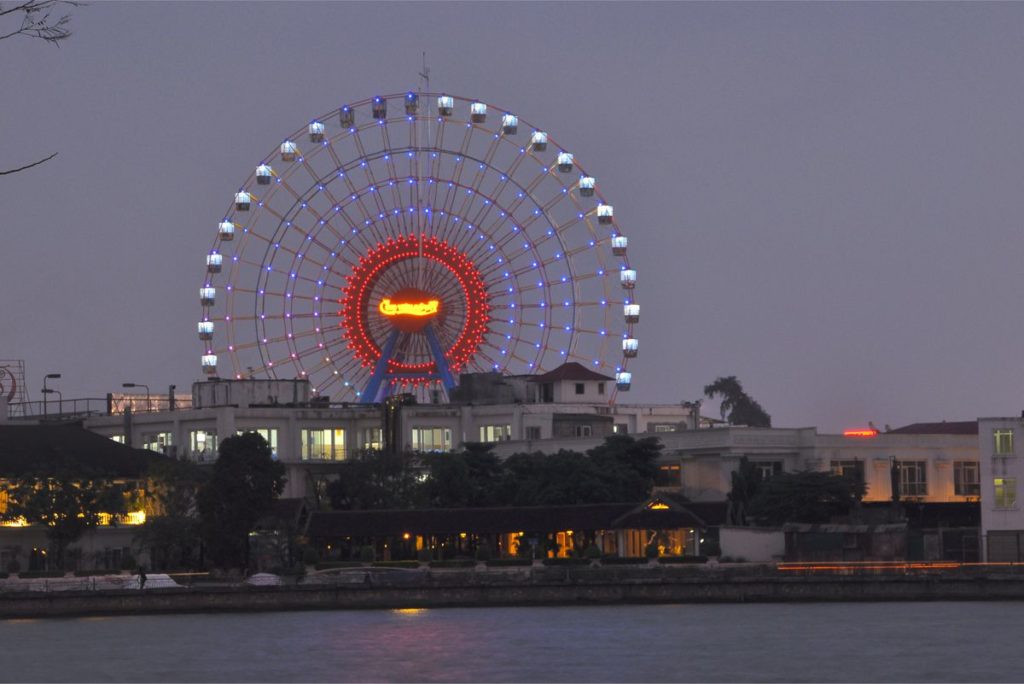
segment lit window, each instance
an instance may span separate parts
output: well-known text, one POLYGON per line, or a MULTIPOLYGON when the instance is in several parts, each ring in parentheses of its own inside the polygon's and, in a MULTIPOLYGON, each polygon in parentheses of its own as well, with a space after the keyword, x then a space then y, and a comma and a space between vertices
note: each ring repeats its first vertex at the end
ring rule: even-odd
POLYGON ((671 433, 677 431, 677 426, 674 424, 652 424, 653 431, 659 433, 671 433))
POLYGON ((900 461, 898 465, 900 476, 900 496, 927 496, 927 461, 900 461))
POLYGON ((659 466, 658 471, 655 476, 655 486, 662 487, 680 487, 682 483, 681 478, 681 468, 680 464, 669 464, 659 466))
POLYGON ((163 453, 173 444, 172 433, 168 432, 159 432, 161 433, 145 434, 142 435, 142 448, 163 453))
POLYGON ((956 461, 954 464, 954 494, 957 496, 980 496, 979 462, 974 461, 956 461))
POLYGON ((110 439, 115 442, 120 444, 124 444, 126 443, 125 436, 123 435, 113 435, 110 439))
POLYGON ((195 430, 190 432, 190 445, 191 457, 195 460, 203 461, 211 459, 216 456, 218 449, 218 441, 216 432, 208 430, 195 430))
POLYGON ((1013 439, 1013 429, 998 429, 993 430, 994 446, 994 455, 1010 456, 1014 454, 1013 439))
POLYGON ((479 442, 495 442, 509 440, 511 439, 511 425, 488 425, 479 427, 479 442))
POLYGON ((412 429, 412 448, 414 451, 433 452, 446 452, 451 450, 452 446, 452 432, 451 428, 429 427, 427 428, 416 428, 412 429))
POLYGON ((302 445, 301 460, 342 460, 346 457, 345 446, 345 435, 343 429, 303 429, 301 433, 302 445))
POLYGON ((617 434, 628 434, 628 424, 622 423, 613 425, 613 432, 617 434))
POLYGON ((361 431, 360 445, 363 450, 381 450, 383 441, 381 428, 368 428, 361 431))
POLYGON ((1000 509, 1014 508, 1016 505, 1016 478, 1005 478, 994 478, 995 502, 995 508, 1000 509))

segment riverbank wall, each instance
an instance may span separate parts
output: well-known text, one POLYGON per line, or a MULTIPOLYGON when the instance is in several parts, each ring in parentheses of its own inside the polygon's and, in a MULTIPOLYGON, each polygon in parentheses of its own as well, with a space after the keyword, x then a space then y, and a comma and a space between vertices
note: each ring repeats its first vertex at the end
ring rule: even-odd
POLYGON ((314 583, 265 587, 242 585, 198 586, 161 589, 96 591, 0 591, 0 619, 170 613, 512 606, 689 603, 986 600, 1024 600, 1024 573, 947 573, 839 576, 782 574, 777 572, 710 572, 694 569, 647 569, 613 570, 598 568, 545 568, 513 573, 466 570, 450 571, 413 571, 381 577, 370 573, 351 574, 342 578, 320 578, 314 583))

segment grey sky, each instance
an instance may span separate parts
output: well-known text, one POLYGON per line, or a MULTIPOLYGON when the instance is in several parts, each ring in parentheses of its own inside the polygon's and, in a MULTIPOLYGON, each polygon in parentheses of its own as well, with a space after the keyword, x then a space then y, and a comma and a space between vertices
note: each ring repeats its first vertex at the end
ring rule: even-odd
POLYGON ((197 289, 203 281, 202 262, 230 196, 269 148, 312 117, 350 101, 415 87, 421 49, 428 52, 433 89, 482 99, 544 126, 598 176, 628 236, 644 311, 631 402, 693 400, 716 375, 735 374, 782 426, 818 425, 821 429, 1019 412, 1024 332, 1021 231, 1024 161, 1024 4, 639 4, 97 3, 72 10, 75 36, 60 49, 29 40, 0 41, 0 167, 11 167, 59 150, 60 157, 32 171, 0 179, 0 234, 3 238, 1 357, 27 359, 31 397, 38 400, 42 374, 61 371, 63 396, 101 396, 126 381, 148 383, 155 392, 200 378, 197 289))

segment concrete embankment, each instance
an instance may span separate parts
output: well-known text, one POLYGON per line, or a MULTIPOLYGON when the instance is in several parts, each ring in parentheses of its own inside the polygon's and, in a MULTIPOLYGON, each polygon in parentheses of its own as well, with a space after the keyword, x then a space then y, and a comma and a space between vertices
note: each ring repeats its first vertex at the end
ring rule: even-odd
POLYGON ((414 571, 367 577, 363 574, 314 583, 269 587, 231 586, 201 586, 148 590, 78 591, 0 591, 0 618, 31 618, 94 615, 347 609, 667 603, 979 600, 1024 600, 1024 573, 976 573, 950 572, 906 575, 796 576, 765 568, 757 571, 711 571, 693 568, 616 569, 602 568, 536 568, 520 572, 456 571, 414 571))

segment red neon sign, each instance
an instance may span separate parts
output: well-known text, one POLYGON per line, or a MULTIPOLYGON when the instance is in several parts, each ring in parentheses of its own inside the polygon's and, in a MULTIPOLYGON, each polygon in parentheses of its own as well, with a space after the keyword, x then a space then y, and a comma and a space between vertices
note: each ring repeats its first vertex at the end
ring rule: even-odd
POLYGON ((875 437, 879 434, 877 429, 848 429, 843 432, 843 437, 859 437, 868 438, 875 437))

